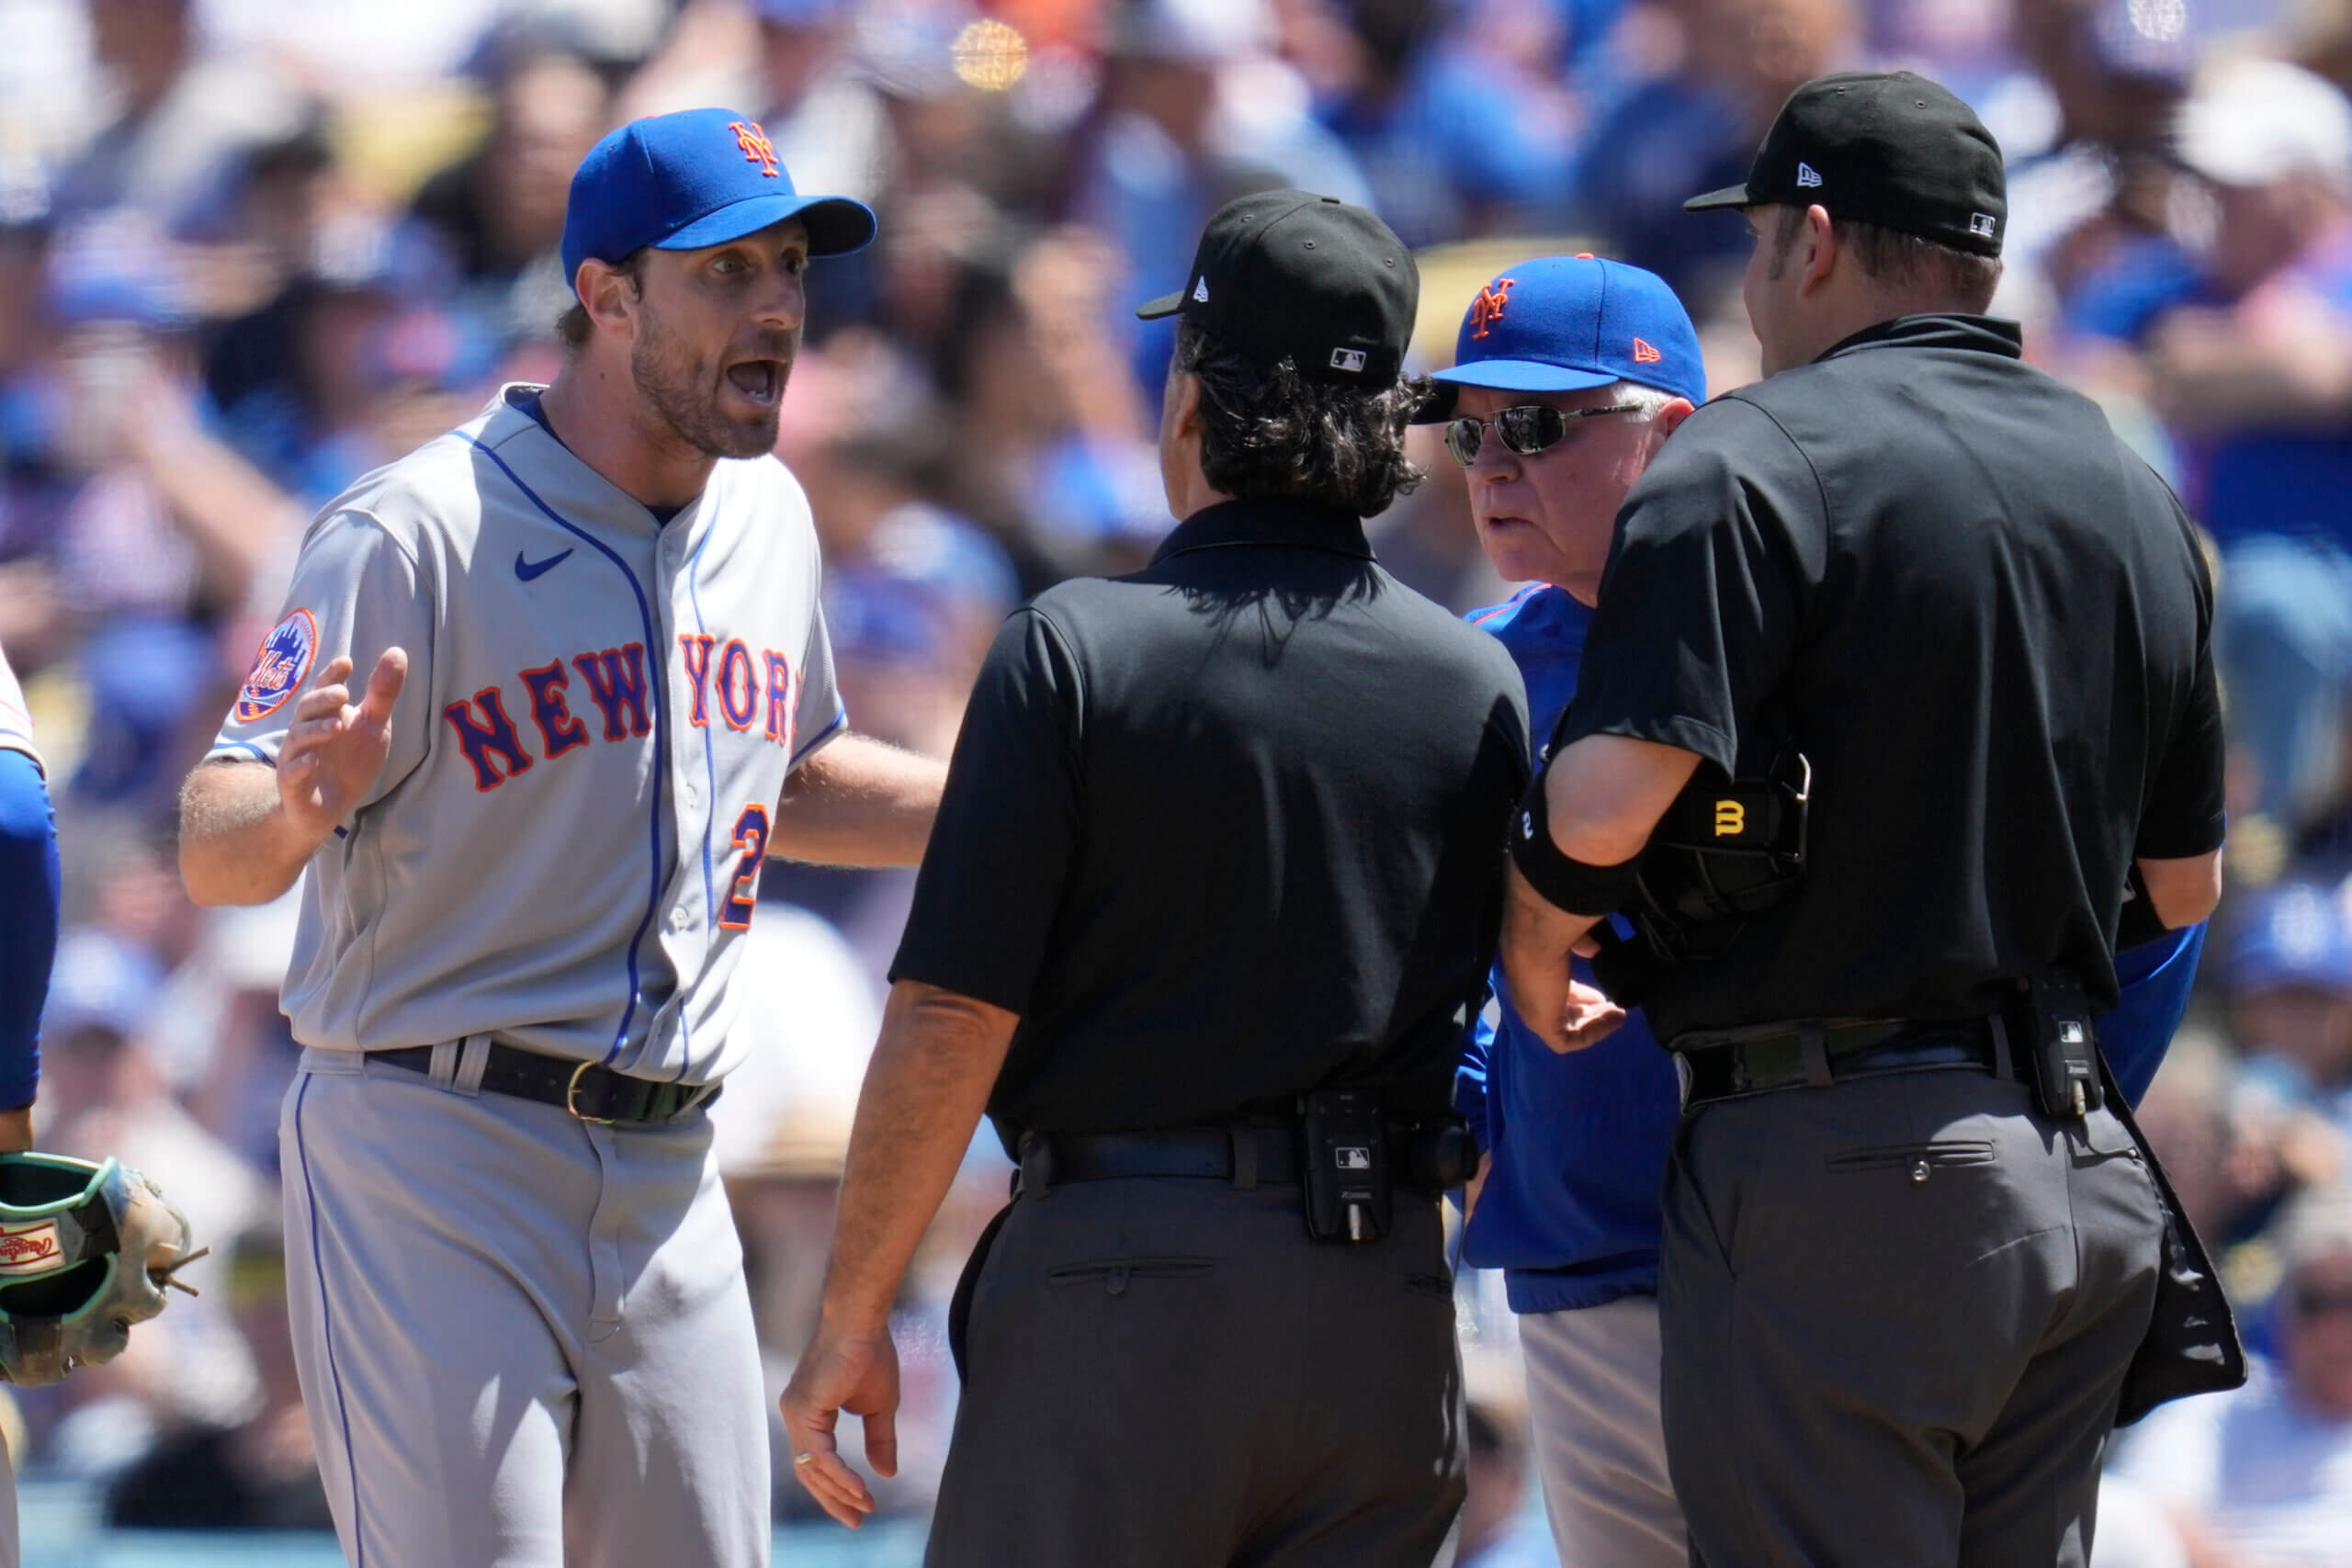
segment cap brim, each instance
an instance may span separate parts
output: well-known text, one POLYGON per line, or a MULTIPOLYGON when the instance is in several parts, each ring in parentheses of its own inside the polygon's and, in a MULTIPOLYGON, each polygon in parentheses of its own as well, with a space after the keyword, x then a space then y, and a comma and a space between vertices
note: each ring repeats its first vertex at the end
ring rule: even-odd
POLYGON ((1581 370, 1532 361, 1499 359, 1473 362, 1432 373, 1430 379, 1447 389, 1443 394, 1431 397, 1408 423, 1441 423, 1452 418, 1459 387, 1475 387, 1510 391, 1563 392, 1589 389, 1613 384, 1623 378, 1615 373, 1581 370))
POLYGON ((1184 294, 1181 290, 1156 299, 1137 307, 1135 313, 1138 320, 1155 320, 1175 315, 1180 312, 1184 301, 1184 294))
POLYGON ((1567 392, 1606 386, 1623 378, 1617 372, 1577 369, 1536 361, 1497 359, 1472 362, 1432 373, 1434 380, 1460 385, 1518 391, 1567 392))
POLYGON ((726 243, 797 217, 806 228, 812 256, 835 255, 861 250, 874 239, 878 226, 874 213, 861 202, 841 197, 779 195, 750 197, 710 212, 659 241, 653 246, 664 250, 688 250, 726 243))
POLYGON ((1684 210, 1692 212, 1752 206, 1758 204, 1746 184, 1708 192, 1688 199, 1682 204, 1684 210))

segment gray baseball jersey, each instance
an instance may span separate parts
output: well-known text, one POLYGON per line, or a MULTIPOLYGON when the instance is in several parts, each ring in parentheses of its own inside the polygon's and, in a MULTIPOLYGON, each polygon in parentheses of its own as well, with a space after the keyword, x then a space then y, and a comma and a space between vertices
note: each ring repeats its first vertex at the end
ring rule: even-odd
POLYGON ((750 1302, 707 1115, 698 1109, 662 1126, 607 1127, 480 1087, 493 1043, 646 1076, 707 1083, 732 1066, 730 987, 786 776, 843 726, 818 595, 820 556, 803 491, 775 459, 718 462, 700 497, 666 523, 599 476, 534 416, 533 389, 506 388, 481 416, 360 481, 324 511, 304 538, 284 615, 264 642, 213 753, 274 759, 317 668, 348 654, 357 686, 390 645, 411 660, 379 779, 311 863, 285 1004, 306 1051, 282 1111, 290 1328, 331 1506, 351 1562, 592 1568, 661 1561, 684 1568, 761 1568, 769 1542, 767 1426, 750 1302), (435 1046, 425 1076, 368 1055, 413 1044, 435 1046))
POLYGON ((339 654, 353 659, 355 694, 386 647, 405 649, 411 671, 394 710, 390 754, 373 790, 312 861, 284 1003, 305 1045, 353 1051, 435 1043, 476 1034, 650 1077, 710 1081, 729 1069, 729 987, 786 776, 844 725, 819 599, 820 555, 803 491, 775 458, 719 462, 702 495, 666 525, 572 455, 517 402, 535 389, 509 387, 477 419, 365 478, 327 507, 305 536, 283 616, 265 640, 211 754, 273 759, 314 670, 339 654))

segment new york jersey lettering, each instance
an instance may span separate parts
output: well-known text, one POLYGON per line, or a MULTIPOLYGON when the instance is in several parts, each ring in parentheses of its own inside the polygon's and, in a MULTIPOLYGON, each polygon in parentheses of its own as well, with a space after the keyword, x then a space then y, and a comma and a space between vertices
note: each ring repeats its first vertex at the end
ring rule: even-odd
POLYGON ((447 705, 443 712, 457 732, 459 744, 474 771, 476 790, 486 793, 531 766, 531 758, 523 748, 514 725, 505 712, 500 689, 494 685, 481 689, 471 702, 460 701, 447 705), (478 705, 483 713, 478 723, 473 711, 478 705), (496 764, 503 760, 503 775, 496 764))
POLYGON ((679 639, 686 674, 691 685, 690 722, 697 728, 707 728, 708 722, 707 706, 710 667, 716 638, 708 634, 681 634, 679 639))
POLYGON ((644 736, 650 733, 643 645, 631 642, 621 648, 578 655, 572 660, 604 718, 603 739, 611 742, 628 735, 644 736))
POLYGON ((551 760, 574 747, 588 744, 589 737, 584 725, 569 710, 565 691, 569 679, 560 658, 546 667, 520 671, 520 677, 530 694, 533 716, 545 742, 544 755, 551 760))

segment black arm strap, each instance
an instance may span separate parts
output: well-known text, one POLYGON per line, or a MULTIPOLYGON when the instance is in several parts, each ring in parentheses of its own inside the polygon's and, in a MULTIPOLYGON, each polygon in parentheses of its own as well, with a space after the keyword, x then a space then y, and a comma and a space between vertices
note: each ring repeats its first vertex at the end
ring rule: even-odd
POLYGON ((1620 908, 1636 893, 1636 856, 1614 866, 1595 866, 1572 859, 1558 849, 1550 832, 1544 774, 1539 773, 1528 788, 1510 839, 1511 860, 1537 893, 1562 911, 1582 916, 1602 916, 1620 908))

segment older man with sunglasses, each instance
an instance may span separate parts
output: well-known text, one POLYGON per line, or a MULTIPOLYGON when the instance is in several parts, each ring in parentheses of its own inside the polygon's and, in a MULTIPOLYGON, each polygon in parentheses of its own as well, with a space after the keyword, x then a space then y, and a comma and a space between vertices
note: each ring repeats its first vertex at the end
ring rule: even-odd
MULTIPOLYGON (((1657 1301, 1661 1184, 1679 1110, 1674 1068, 1637 1009, 1601 1043, 1566 1055, 1549 1049, 1521 1018, 1497 968, 1495 1023, 1476 1026, 1456 1095, 1487 1154, 1463 1247, 1466 1263, 1504 1269, 1527 1362, 1532 1422, 1549 1516, 1565 1568, 1686 1568, 1684 1520, 1668 1480, 1659 1404, 1660 1348, 1657 1301)), ((1707 395, 1696 334, 1679 301, 1658 276, 1622 263, 1581 256, 1536 258, 1505 270, 1470 303, 1460 329, 1454 367, 1436 376, 1447 391, 1421 417, 1443 422, 1446 446, 1464 472, 1480 543, 1501 575, 1529 587, 1471 618, 1506 644, 1525 681, 1532 736, 1548 736, 1572 694, 1620 503, 1675 429, 1707 395)), ((2128 1091, 2143 1089, 2187 1001, 2203 927, 2123 953, 2124 1005, 2101 1021, 2100 1035, 2128 1091)), ((1594 1017, 1617 1013, 1586 987, 1594 1017)))

